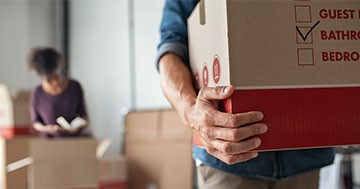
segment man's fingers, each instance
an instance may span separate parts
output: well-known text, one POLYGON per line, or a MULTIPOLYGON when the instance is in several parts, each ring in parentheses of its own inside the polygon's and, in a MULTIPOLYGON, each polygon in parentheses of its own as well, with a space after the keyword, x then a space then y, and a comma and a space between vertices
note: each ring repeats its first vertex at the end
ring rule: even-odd
POLYGON ((257 156, 257 152, 249 152, 249 151, 258 147, 261 142, 260 138, 253 136, 264 133, 268 130, 266 124, 260 123, 264 116, 261 112, 255 111, 243 113, 235 114, 221 112, 217 110, 217 100, 222 100, 228 98, 234 93, 234 86, 228 86, 226 87, 206 87, 201 89, 198 95, 196 104, 197 109, 191 114, 192 122, 191 126, 199 137, 204 146, 209 153, 227 164, 232 164, 246 161, 257 156))
POLYGON ((253 111, 244 113, 233 114, 216 111, 217 112, 214 112, 212 117, 213 121, 213 125, 215 125, 225 127, 238 127, 258 122, 262 120, 264 116, 262 112, 257 111, 253 111))
POLYGON ((211 100, 222 100, 228 98, 232 95, 234 91, 234 87, 232 86, 224 86, 220 87, 218 86, 216 87, 205 87, 201 89, 198 96, 200 100, 208 101, 211 100))
MULTIPOLYGON (((259 137, 249 139, 239 142, 231 142, 220 140, 210 140, 210 139, 206 137, 205 138, 203 132, 199 132, 195 132, 201 137, 199 137, 202 143, 206 148, 207 152, 222 161, 230 165, 233 164, 243 162, 256 157, 258 156, 258 152, 248 152, 251 150, 256 148, 261 145, 261 141, 259 137)), ((227 128, 223 128, 221 129, 225 129, 227 128)))
POLYGON ((217 150, 225 154, 233 155, 234 154, 238 154, 242 153, 247 152, 260 146, 261 142, 261 140, 259 137, 255 137, 255 138, 248 139, 240 142, 231 142, 220 140, 215 140, 211 141, 211 145, 217 150))
POLYGON ((238 142, 245 139, 252 137, 252 136, 261 134, 265 133, 268 129, 267 125, 263 123, 257 123, 255 124, 254 124, 242 127, 234 128, 214 127, 200 127, 199 130, 200 131, 202 136, 208 138, 209 141, 212 140, 218 139, 233 142, 238 142))
POLYGON ((267 125, 263 123, 257 123, 250 125, 246 126, 237 128, 231 128, 215 127, 212 132, 211 129, 207 129, 203 130, 203 132, 207 132, 208 136, 212 139, 218 139, 233 142, 238 142, 245 139, 252 137, 256 135, 264 134, 268 129, 267 125))
POLYGON ((218 159, 224 162, 225 163, 230 165, 247 161, 258 156, 258 153, 256 152, 247 152, 239 154, 235 154, 231 155, 222 153, 222 152, 217 150, 213 148, 211 148, 207 150, 208 152, 218 159))

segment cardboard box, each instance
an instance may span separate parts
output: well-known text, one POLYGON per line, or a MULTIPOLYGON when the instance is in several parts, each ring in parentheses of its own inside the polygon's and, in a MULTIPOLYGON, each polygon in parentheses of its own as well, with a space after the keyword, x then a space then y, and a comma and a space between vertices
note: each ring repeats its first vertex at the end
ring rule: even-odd
POLYGON ((11 139, 6 139, 0 138, 0 189, 26 189, 30 188, 38 189, 44 188, 49 189, 53 188, 84 189, 112 188, 125 189, 124 184, 126 184, 126 170, 124 170, 125 164, 124 158, 118 156, 99 159, 94 155, 98 148, 98 144, 96 140, 88 138, 79 138, 56 140, 45 140, 37 138, 19 136, 11 139), (99 175, 99 165, 102 170, 99 175), (120 179, 122 181, 121 186, 119 183, 120 179))
POLYGON ((97 146, 97 141, 90 138, 73 138, 71 139, 52 140, 34 139, 29 143, 29 156, 33 158, 33 162, 29 167, 29 189, 55 189, 72 188, 72 189, 79 188, 98 188, 98 161, 95 155, 97 146))
POLYGON ((191 141, 191 131, 183 125, 176 112, 172 110, 157 110, 155 111, 147 111, 131 112, 127 115, 126 120, 125 154, 129 164, 129 189, 145 189, 151 186, 155 186, 159 189, 188 189, 192 188, 192 180, 193 176, 192 171, 193 167, 191 141))
POLYGON ((23 91, 19 92, 15 98, 12 98, 8 89, 4 84, 0 84, 0 135, 5 138, 11 138, 15 135, 26 135, 30 134, 31 123, 29 107, 31 93, 27 91, 23 91))
POLYGON ((0 138, 0 189, 27 189, 27 167, 21 168, 15 171, 9 172, 6 170, 7 165, 15 162, 27 157, 28 155, 28 143, 31 138, 27 137, 16 137, 18 138, 8 139, 0 138))
MULTIPOLYGON (((360 133, 360 99, 360 2, 347 0, 342 1, 330 0, 287 1, 275 0, 264 1, 230 0, 218 1, 202 0, 197 6, 188 20, 190 63, 197 84, 200 88, 206 86, 212 87, 234 85, 236 90, 231 98, 223 101, 224 111, 235 113, 257 110, 264 112, 265 116, 264 120, 269 126, 268 132, 261 136, 263 144, 256 150, 273 150, 359 144, 360 140, 357 133, 360 133)), ((195 140, 195 144, 200 146, 199 140, 195 140)))
POLYGON ((99 167, 100 165, 99 174, 99 189, 127 189, 128 187, 128 181, 127 170, 128 172, 127 166, 127 162, 124 156, 107 156, 109 157, 104 157, 99 160, 99 167))

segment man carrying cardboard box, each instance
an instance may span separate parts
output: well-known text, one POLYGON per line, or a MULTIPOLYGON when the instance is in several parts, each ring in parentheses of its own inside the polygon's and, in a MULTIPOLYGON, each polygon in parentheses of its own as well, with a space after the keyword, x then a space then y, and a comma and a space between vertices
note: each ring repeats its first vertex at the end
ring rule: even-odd
POLYGON ((318 188, 319 168, 333 163, 334 153, 333 148, 284 151, 272 151, 258 153, 250 150, 257 148, 261 143, 260 138, 256 136, 267 132, 267 125, 261 122, 264 116, 262 112, 256 111, 235 114, 219 112, 219 101, 230 97, 234 91, 234 86, 218 87, 203 87, 198 94, 193 85, 189 63, 188 46, 187 19, 198 2, 193 0, 186 0, 176 1, 166 0, 161 25, 161 42, 158 48, 158 54, 157 65, 160 73, 162 88, 167 98, 178 113, 186 126, 189 126, 200 139, 205 148, 193 146, 193 155, 197 162, 198 174, 198 183, 200 188, 255 188, 318 188))

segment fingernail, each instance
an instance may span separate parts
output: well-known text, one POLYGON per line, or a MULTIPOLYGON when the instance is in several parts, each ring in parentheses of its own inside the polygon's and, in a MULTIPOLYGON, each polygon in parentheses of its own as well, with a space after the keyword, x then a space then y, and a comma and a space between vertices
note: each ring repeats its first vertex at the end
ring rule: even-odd
POLYGON ((258 120, 262 120, 264 118, 264 114, 262 112, 258 112, 257 115, 258 120))
POLYGON ((264 124, 260 129, 260 132, 263 133, 267 132, 268 128, 268 126, 264 124))
POLYGON ((257 157, 259 154, 256 152, 255 152, 250 156, 253 158, 257 157))
POLYGON ((224 87, 223 89, 223 93, 227 93, 229 91, 230 87, 224 87))
POLYGON ((255 147, 256 147, 260 146, 261 142, 262 141, 258 138, 255 138, 255 142, 253 143, 255 143, 255 147))

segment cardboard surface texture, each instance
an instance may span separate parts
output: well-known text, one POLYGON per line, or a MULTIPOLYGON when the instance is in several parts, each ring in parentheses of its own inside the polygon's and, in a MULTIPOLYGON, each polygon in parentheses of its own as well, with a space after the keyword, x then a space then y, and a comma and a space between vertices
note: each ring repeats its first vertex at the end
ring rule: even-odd
POLYGON ((129 167, 129 189, 145 189, 150 186, 155 186, 159 189, 165 189, 169 188, 176 189, 188 189, 192 188, 192 175, 193 163, 191 155, 191 132, 185 127, 175 111, 171 110, 158 110, 154 111, 146 111, 130 112, 126 118, 126 129, 125 152, 129 167))
POLYGON ((35 139, 30 142, 29 147, 29 155, 34 159, 33 163, 29 168, 29 188, 39 189, 62 188, 96 188, 98 185, 98 161, 95 156, 97 144, 96 140, 84 138, 77 138, 75 139, 49 140, 35 139))
POLYGON ((11 139, 6 139, 0 138, 0 189, 42 189, 40 188, 49 189, 100 189, 127 189, 127 164, 126 159, 122 156, 98 157, 95 155, 100 146, 96 140, 89 138, 69 138, 58 140, 47 140, 31 137, 19 136, 11 139))
POLYGON ((17 161, 27 157, 28 155, 28 141, 32 138, 26 137, 16 137, 18 138, 8 139, 0 138, 0 189, 27 189, 27 167, 24 167, 12 172, 7 172, 6 165, 17 161))
POLYGON ((30 92, 26 91, 20 91, 14 99, 12 98, 8 89, 4 84, 0 84, 0 135, 5 138, 11 138, 15 135, 26 135, 30 134, 31 122, 29 109, 30 97, 30 92))
POLYGON ((99 163, 100 167, 99 172, 99 188, 102 189, 110 189, 114 188, 119 189, 127 189, 128 187, 128 178, 127 173, 128 171, 127 166, 127 162, 124 156, 111 156, 107 157, 101 158, 99 163))
MULTIPOLYGON (((233 85, 236 89, 232 97, 222 103, 226 112, 238 113, 256 110, 264 113, 265 117, 263 121, 270 127, 267 133, 260 136, 262 143, 258 150, 273 150, 307 148, 343 145, 360 144, 360 139, 357 135, 360 131, 360 61, 360 2, 349 0, 340 1, 332 0, 284 1, 280 0, 260 1, 232 0, 217 1, 203 0, 197 6, 188 20, 190 62, 197 88, 233 85)), ((195 136, 194 143, 201 146, 199 140, 195 136)))

